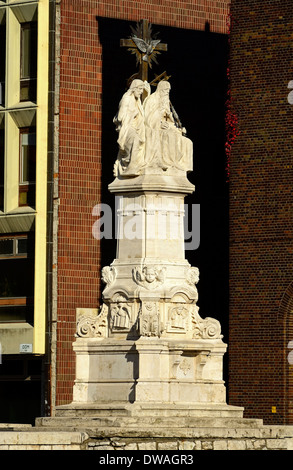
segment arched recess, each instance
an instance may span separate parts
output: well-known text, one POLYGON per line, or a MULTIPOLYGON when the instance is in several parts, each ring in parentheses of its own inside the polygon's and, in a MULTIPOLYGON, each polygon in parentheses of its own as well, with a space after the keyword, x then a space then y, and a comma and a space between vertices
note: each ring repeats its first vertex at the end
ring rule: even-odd
POLYGON ((284 388, 283 392, 284 414, 285 424, 293 424, 293 351, 293 280, 285 290, 280 303, 278 313, 278 321, 281 326, 283 333, 284 357, 283 366, 284 388))

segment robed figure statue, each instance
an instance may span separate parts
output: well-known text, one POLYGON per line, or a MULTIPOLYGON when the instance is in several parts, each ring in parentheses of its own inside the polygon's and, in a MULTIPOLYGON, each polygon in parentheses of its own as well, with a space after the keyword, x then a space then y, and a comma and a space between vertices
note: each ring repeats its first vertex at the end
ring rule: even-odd
POLYGON ((155 92, 150 95, 150 85, 145 81, 135 79, 128 90, 121 99, 118 112, 114 119, 116 129, 119 134, 118 140, 119 150, 114 167, 114 175, 121 177, 132 177, 142 174, 146 168, 160 169, 162 172, 171 169, 186 172, 193 171, 193 144, 185 135, 186 131, 182 126, 170 102, 169 95, 171 87, 169 82, 164 80, 160 81, 155 92), (145 89, 147 96, 142 104, 141 97, 145 89))

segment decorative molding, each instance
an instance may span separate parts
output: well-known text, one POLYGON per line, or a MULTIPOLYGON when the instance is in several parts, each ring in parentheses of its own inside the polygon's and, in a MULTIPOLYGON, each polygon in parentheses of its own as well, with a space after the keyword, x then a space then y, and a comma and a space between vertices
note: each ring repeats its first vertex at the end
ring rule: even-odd
POLYGON ((103 304, 98 315, 92 313, 88 313, 88 310, 92 311, 92 309, 77 309, 77 320, 75 337, 88 338, 106 338, 107 334, 108 326, 107 328, 108 307, 104 304, 103 304))
POLYGON ((161 332, 160 327, 160 321, 158 303, 150 301, 142 301, 141 307, 139 315, 139 320, 140 332, 141 336, 158 336, 159 338, 161 332))
POLYGON ((191 367, 190 363, 187 359, 186 357, 180 362, 179 367, 179 368, 183 373, 185 377, 191 369, 191 367))
POLYGON ((219 321, 213 318, 207 317, 206 319, 202 319, 198 313, 199 308, 195 305, 192 311, 192 321, 193 339, 220 339, 224 336, 221 335, 221 326, 219 321))

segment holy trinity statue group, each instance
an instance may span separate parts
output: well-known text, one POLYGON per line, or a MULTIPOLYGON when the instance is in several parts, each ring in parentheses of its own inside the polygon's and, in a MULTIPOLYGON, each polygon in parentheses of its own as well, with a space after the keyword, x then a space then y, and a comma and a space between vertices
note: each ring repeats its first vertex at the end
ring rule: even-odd
POLYGON ((134 78, 129 88, 120 101, 118 111, 113 121, 119 135, 118 139, 119 151, 114 167, 114 175, 118 177, 133 177, 142 174, 146 168, 155 168, 165 171, 171 168, 179 171, 190 172, 193 168, 193 143, 185 136, 186 130, 182 128, 179 120, 171 105, 169 95, 171 87, 170 83, 165 80, 160 81, 155 92, 151 94, 151 88, 149 82, 134 78), (142 93, 147 95, 142 103, 142 93))

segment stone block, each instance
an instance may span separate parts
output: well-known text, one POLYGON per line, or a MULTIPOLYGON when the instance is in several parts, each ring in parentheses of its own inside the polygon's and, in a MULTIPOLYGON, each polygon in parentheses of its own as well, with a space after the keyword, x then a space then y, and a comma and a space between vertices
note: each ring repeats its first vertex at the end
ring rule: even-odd
POLYGON ((179 450, 193 450, 195 446, 195 443, 192 441, 180 441, 179 444, 179 450))
POLYGON ((236 439, 230 440, 228 439, 227 447, 228 445, 228 450, 246 450, 246 447, 245 440, 240 440, 236 439))
MULTIPOLYGON (((59 444, 61 445, 54 445, 52 446, 52 450, 73 450, 72 446, 73 447, 74 446, 65 445, 59 444)), ((75 445, 74 447, 76 447, 75 445)))
POLYGON ((156 442, 152 441, 148 441, 150 442, 138 442, 138 450, 156 450, 156 442))
POLYGON ((126 445, 126 443, 125 442, 118 439, 112 440, 111 438, 111 445, 113 445, 115 447, 122 447, 126 445))
POLYGON ((246 442, 246 450, 255 450, 254 443, 256 441, 249 439, 247 439, 246 442))
POLYGON ((128 443, 130 444, 126 444, 125 449, 125 450, 129 451, 138 450, 138 445, 135 443, 128 443))
POLYGON ((253 448, 257 450, 260 450, 266 447, 266 441, 263 439, 258 439, 253 442, 253 448))
POLYGON ((287 447, 287 440, 285 439, 267 439, 266 442, 267 449, 277 450, 280 449, 286 449, 287 447))
POLYGON ((227 450, 228 448, 228 444, 227 440, 215 440, 213 443, 213 449, 216 450, 227 450))
POLYGON ((158 445, 158 450, 176 450, 178 449, 178 445, 177 441, 173 442, 159 442, 158 445))
POLYGON ((194 443, 194 450, 201 450, 201 442, 200 440, 196 440, 194 443))
POLYGON ((100 450, 98 451, 105 450, 112 450, 113 452, 114 448, 111 446, 97 446, 99 447, 94 447, 93 450, 100 450))
POLYGON ((213 442, 211 441, 203 441, 202 444, 201 449, 204 450, 213 450, 213 442))

